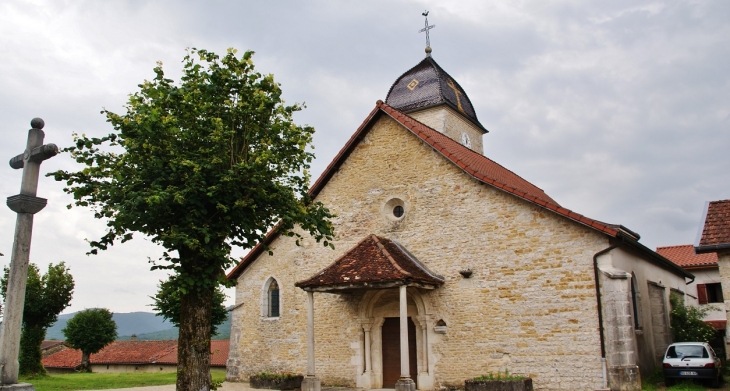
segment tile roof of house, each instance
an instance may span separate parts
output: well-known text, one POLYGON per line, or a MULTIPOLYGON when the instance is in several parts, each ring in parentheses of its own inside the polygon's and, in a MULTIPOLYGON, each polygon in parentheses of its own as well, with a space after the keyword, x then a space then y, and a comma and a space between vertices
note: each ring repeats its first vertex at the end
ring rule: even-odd
POLYGON ((442 285, 444 281, 443 277, 436 275, 430 271, 402 246, 395 241, 373 235, 369 235, 364 239, 331 264, 308 279, 296 283, 295 285, 305 290, 322 291, 339 291, 363 288, 375 288, 387 285, 409 285, 425 287, 433 287, 442 285))
POLYGON ((698 253, 702 253, 730 249, 730 200, 711 201, 707 204, 703 218, 702 231, 697 244, 696 249, 698 253))
MULTIPOLYGON (((177 364, 177 340, 166 340, 164 341, 116 341, 107 346, 98 353, 90 355, 90 364, 177 364)), ((81 362, 81 350, 68 348, 41 359, 45 368, 76 368, 81 362)), ((228 340, 223 341, 211 341, 211 366, 225 366, 228 354, 228 340)))
MULTIPOLYGON (((225 367, 229 352, 229 340, 211 340, 211 366, 225 367)), ((168 364, 177 365, 177 343, 174 349, 158 359, 156 363, 163 364, 168 364)))
POLYGON ((666 246, 657 248, 656 252, 678 265, 684 268, 690 268, 714 266, 718 266, 718 258, 716 253, 696 254, 693 245, 689 244, 690 245, 666 246))
POLYGON ((43 340, 41 344, 41 350, 45 350, 53 348, 64 344, 65 342, 61 340, 43 340))

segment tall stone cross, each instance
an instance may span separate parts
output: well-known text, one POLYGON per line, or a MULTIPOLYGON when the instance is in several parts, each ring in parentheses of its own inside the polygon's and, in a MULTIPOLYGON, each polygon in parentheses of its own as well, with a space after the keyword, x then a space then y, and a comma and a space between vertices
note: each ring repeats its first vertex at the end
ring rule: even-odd
POLYGON ((45 122, 39 118, 34 118, 31 122, 31 128, 28 133, 27 145, 23 154, 13 157, 10 161, 10 166, 15 169, 22 169, 22 177, 20 194, 8 197, 7 204, 10 209, 17 213, 16 225, 11 260, 4 312, 4 319, 0 333, 0 364, 1 368, 0 379, 0 389, 7 385, 17 384, 19 369, 18 358, 29 258, 33 220, 33 215, 41 210, 46 206, 47 200, 36 196, 40 165, 43 161, 56 155, 59 151, 55 144, 43 144, 45 134, 42 129, 45 122))

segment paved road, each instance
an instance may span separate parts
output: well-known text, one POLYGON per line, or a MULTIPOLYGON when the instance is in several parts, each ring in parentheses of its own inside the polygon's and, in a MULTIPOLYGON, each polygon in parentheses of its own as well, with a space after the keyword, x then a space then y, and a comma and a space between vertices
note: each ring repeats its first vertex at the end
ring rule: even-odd
MULTIPOLYGON (((119 389, 103 390, 96 390, 99 391, 175 391, 176 386, 174 383, 169 385, 156 386, 140 387, 119 389)), ((249 387, 249 383, 245 382, 224 382, 221 387, 218 388, 219 391, 252 391, 255 390, 249 387)))

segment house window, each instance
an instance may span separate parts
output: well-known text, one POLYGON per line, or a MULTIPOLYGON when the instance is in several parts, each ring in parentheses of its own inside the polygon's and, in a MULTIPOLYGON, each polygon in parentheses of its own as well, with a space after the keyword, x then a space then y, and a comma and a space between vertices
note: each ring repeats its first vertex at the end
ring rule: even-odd
POLYGON ((280 290, 277 281, 271 278, 267 291, 267 310, 266 312, 268 317, 280 317, 280 290))
POLYGON ((719 283, 713 283, 709 284, 697 284, 697 288, 698 298, 699 304, 716 303, 723 303, 724 301, 721 284, 719 283))

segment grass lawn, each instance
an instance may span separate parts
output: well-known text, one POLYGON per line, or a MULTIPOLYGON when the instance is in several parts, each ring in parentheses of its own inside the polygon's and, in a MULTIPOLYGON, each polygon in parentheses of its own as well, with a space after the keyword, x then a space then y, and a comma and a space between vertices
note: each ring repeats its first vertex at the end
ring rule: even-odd
MULTIPOLYGON (((35 386, 36 391, 60 391, 83 390, 93 390, 150 386, 173 384, 176 382, 176 372, 169 373, 81 373, 54 375, 50 375, 42 377, 28 378, 20 378, 20 381, 30 383, 35 386)), ((211 371, 214 382, 222 382, 225 378, 225 370, 219 369, 213 369, 211 371)))

